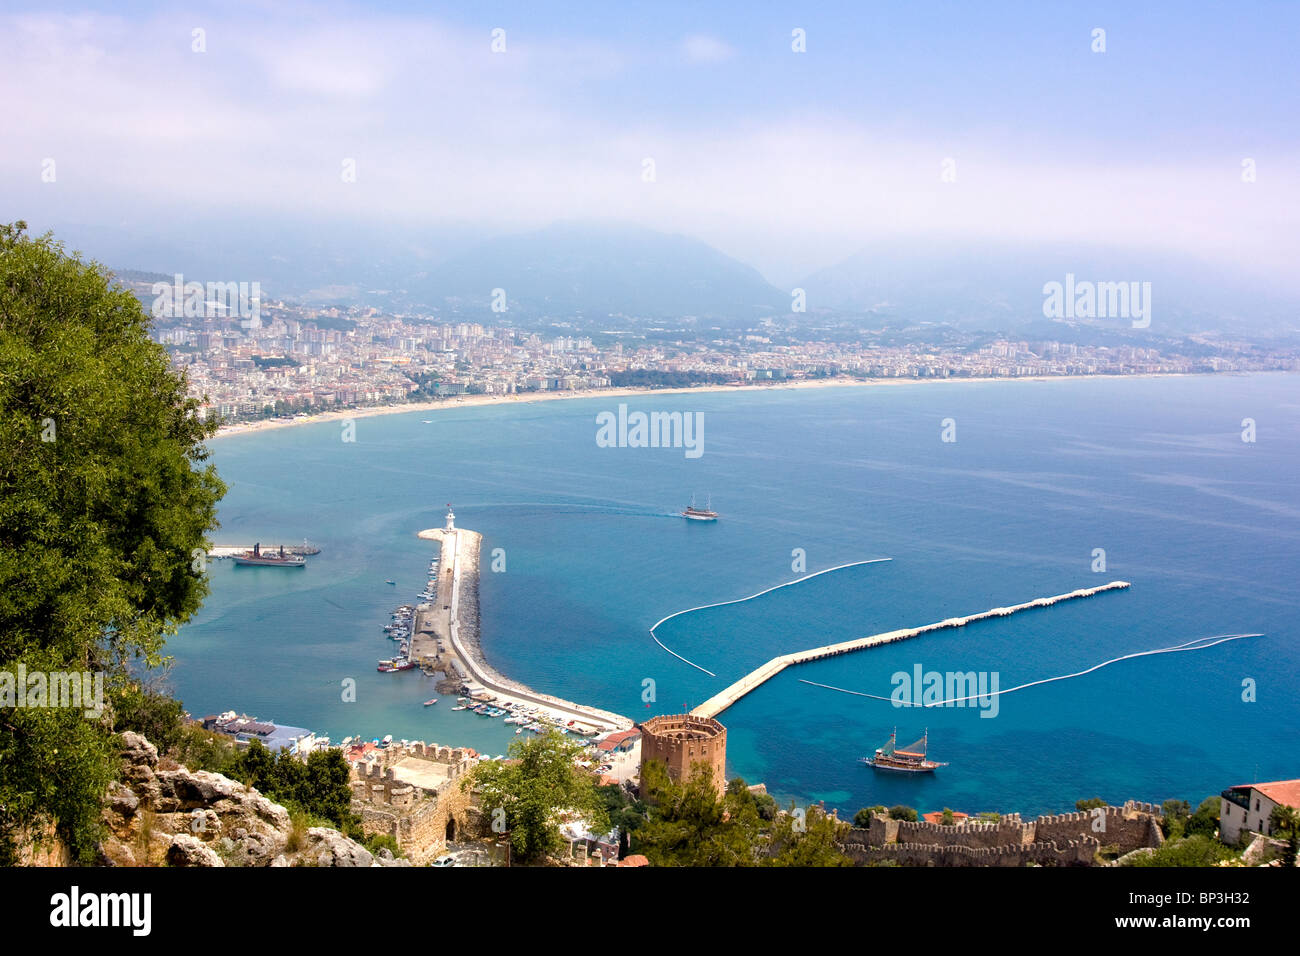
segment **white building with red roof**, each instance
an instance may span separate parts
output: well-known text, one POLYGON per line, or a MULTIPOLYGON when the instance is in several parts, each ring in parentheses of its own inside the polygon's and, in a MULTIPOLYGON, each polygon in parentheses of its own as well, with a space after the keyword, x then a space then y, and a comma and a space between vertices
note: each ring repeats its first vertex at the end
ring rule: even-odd
POLYGON ((1280 806, 1300 808, 1300 779, 1238 785, 1221 792, 1220 825, 1220 840, 1226 844, 1236 844, 1244 832, 1270 833, 1270 817, 1274 808, 1280 806))

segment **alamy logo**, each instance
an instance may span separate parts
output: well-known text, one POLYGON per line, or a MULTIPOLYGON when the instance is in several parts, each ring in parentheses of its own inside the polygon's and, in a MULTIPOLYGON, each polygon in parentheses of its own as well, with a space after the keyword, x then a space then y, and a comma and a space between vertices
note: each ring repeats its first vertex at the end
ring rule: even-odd
POLYGON ((152 304, 152 315, 162 318, 240 318, 243 328, 260 328, 261 282, 210 282, 205 285, 196 281, 185 283, 182 274, 176 273, 172 284, 161 282, 154 283, 151 290, 155 298, 152 304))
POLYGON ((596 444, 603 448, 683 448, 687 459, 699 458, 703 452, 703 412, 628 412, 627 404, 619 404, 617 413, 603 410, 596 417, 597 429, 596 444))
POLYGON ((32 709, 37 708, 64 708, 83 709, 85 718, 98 718, 105 709, 103 672, 64 672, 28 671, 21 662, 14 671, 0 670, 0 708, 32 709))
POLYGON ((1073 273, 1066 273, 1065 282, 1049 281, 1043 287, 1044 300, 1043 313, 1045 317, 1054 319, 1095 318, 1115 318, 1132 319, 1132 328, 1148 328, 1151 320, 1151 282, 1108 282, 1076 281, 1073 273))
POLYGON ((81 927, 130 927, 136 937, 149 936, 151 929, 151 893, 81 893, 78 886, 73 885, 68 893, 56 893, 51 898, 50 925, 56 927, 72 928, 81 927))
POLYGON ((921 663, 916 663, 911 673, 900 671, 892 674, 891 681, 895 688, 890 699, 895 707, 918 706, 979 707, 982 711, 980 718, 996 717, 999 710, 999 672, 952 672, 924 671, 921 663))

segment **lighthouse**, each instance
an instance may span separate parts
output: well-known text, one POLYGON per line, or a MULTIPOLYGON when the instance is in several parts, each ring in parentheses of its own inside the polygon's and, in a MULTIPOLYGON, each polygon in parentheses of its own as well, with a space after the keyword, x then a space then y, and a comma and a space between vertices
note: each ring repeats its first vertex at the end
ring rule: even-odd
POLYGON ((446 516, 445 526, 444 530, 447 532, 451 532, 455 531, 454 520, 455 517, 450 504, 450 503, 447 504, 448 510, 446 516))

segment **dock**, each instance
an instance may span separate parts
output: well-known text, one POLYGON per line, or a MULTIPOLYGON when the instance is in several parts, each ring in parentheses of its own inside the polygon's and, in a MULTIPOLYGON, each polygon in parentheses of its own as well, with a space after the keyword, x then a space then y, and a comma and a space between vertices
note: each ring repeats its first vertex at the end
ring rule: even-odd
POLYGON ((916 637, 926 633, 963 626, 976 621, 997 617, 1005 617, 1022 611, 1049 606, 1066 601, 1090 597, 1108 591, 1131 587, 1127 581, 1113 581, 1103 585, 1039 599, 1008 607, 1001 607, 962 617, 956 617, 919 627, 894 630, 830 645, 826 645, 775 657, 690 711, 693 716, 716 717, 739 700, 790 666, 848 653, 916 637))
POLYGON ((634 721, 621 715, 537 692, 499 674, 483 661, 479 644, 478 581, 481 535, 465 529, 451 527, 418 532, 418 538, 440 542, 437 597, 433 602, 417 607, 409 654, 420 666, 432 665, 439 652, 438 642, 443 642, 442 660, 466 678, 467 683, 479 685, 504 700, 538 706, 600 732, 630 729, 634 721))

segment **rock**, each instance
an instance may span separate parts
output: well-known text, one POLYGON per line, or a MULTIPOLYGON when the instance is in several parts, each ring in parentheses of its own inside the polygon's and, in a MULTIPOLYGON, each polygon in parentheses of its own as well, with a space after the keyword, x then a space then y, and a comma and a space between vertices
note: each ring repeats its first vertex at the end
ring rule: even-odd
POLYGON ((307 832, 307 847, 304 851, 303 856, 314 861, 316 865, 330 867, 369 867, 375 864, 374 857, 366 848, 337 832, 328 828, 312 827, 307 832))
POLYGON ((286 857, 282 854, 274 858, 269 865, 274 868, 290 867, 290 865, 286 857))
POLYGON ((380 849, 377 855, 380 861, 392 861, 395 857, 387 847, 380 849))
POLYGON ((157 748, 144 737, 138 733, 127 731, 122 734, 122 756, 127 763, 138 766, 142 765, 151 768, 156 767, 158 763, 158 755, 157 748))
POLYGON ((124 817, 129 817, 134 815, 140 804, 140 799, 131 789, 116 781, 112 781, 108 789, 108 807, 114 812, 124 817))
POLYGON ((103 842, 100 846, 98 864, 102 866, 114 866, 133 867, 138 865, 133 851, 131 847, 114 838, 103 842))
POLYGON ((222 821, 216 812, 211 809, 193 809, 188 815, 187 828, 190 834, 195 836, 204 841, 209 841, 220 835, 223 829, 222 821))
POLYGON ((184 767, 174 770, 159 771, 156 775, 160 791, 158 811, 163 812, 172 812, 206 807, 216 801, 232 797, 241 786, 237 783, 222 775, 206 771, 193 772, 184 767))
POLYGON ((233 855, 241 864, 249 866, 263 866, 274 865, 274 860, 281 857, 281 852, 285 847, 286 840, 283 834, 274 832, 267 834, 252 832, 235 841, 233 855))
POLYGON ((224 863, 217 853, 197 839, 187 834, 177 834, 173 838, 166 852, 166 859, 169 865, 180 867, 223 867, 224 863))

